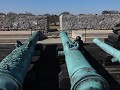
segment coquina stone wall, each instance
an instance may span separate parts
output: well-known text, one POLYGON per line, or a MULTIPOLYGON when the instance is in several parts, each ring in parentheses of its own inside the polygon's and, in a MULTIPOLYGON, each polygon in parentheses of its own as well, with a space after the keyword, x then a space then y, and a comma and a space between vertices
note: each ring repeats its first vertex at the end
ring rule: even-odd
POLYGON ((20 15, 16 14, 11 14, 13 15, 0 15, 0 30, 11 30, 9 31, 14 30, 28 30, 32 29, 37 30, 47 30, 48 28, 48 23, 46 17, 42 16, 30 15, 20 14, 22 15, 18 14, 20 15))
POLYGON ((60 17, 60 30, 73 30, 86 29, 84 28, 89 29, 99 30, 108 29, 112 29, 116 24, 120 23, 120 15, 118 14, 110 15, 104 14, 106 15, 78 15, 66 14, 62 14, 60 17))

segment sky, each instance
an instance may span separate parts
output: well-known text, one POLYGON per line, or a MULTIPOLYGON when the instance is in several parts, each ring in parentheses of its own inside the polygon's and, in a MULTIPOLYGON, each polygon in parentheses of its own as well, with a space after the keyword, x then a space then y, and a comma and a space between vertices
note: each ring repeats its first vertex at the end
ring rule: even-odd
POLYGON ((9 13, 7 12, 12 12, 21 13, 30 12, 37 15, 42 15, 47 13, 52 14, 56 14, 58 15, 65 11, 68 12, 72 13, 70 14, 76 14, 74 15, 81 14, 102 14, 100 13, 104 10, 116 10, 120 11, 120 0, 0 0, 0 12, 9 13))

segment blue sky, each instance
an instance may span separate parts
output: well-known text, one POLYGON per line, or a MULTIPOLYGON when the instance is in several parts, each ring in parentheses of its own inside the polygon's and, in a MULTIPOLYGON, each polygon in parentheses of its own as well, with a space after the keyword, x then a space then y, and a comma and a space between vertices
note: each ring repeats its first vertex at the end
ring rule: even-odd
POLYGON ((78 14, 83 13, 88 14, 92 13, 93 14, 102 14, 100 13, 104 10, 116 10, 120 11, 120 0, 0 0, 0 12, 5 12, 5 13, 13 11, 13 12, 20 13, 30 12, 34 14, 47 14, 45 13, 54 14, 58 14, 58 16, 61 12, 65 11, 69 12, 73 14, 78 14))

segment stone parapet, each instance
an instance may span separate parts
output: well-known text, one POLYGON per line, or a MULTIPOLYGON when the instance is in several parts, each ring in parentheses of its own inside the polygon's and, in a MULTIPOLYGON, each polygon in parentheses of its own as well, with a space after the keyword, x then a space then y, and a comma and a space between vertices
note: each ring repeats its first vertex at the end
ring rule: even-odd
POLYGON ((48 30, 48 25, 47 18, 44 16, 29 15, 24 15, 14 14, 16 15, 12 14, 14 15, 8 15, 0 16, 0 30, 3 31, 1 30, 10 31, 14 31, 19 30, 17 31, 24 30, 28 30, 28 31, 32 29, 37 30, 48 30))
POLYGON ((116 24, 120 23, 120 15, 118 14, 114 14, 108 15, 110 14, 106 15, 107 14, 103 15, 78 15, 66 14, 62 14, 60 17, 60 30, 73 30, 86 29, 101 30, 111 30, 116 24))

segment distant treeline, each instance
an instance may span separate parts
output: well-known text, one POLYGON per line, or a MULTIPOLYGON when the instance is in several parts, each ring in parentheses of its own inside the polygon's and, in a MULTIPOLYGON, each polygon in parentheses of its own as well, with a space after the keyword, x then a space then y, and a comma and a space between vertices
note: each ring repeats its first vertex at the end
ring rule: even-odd
MULTIPOLYGON (((48 25, 48 24, 53 25, 53 24, 56 25, 59 21, 59 16, 62 14, 70 14, 70 12, 67 12, 66 11, 62 12, 62 13, 58 15, 54 14, 47 14, 49 13, 42 15, 36 15, 29 12, 23 13, 18 13, 18 14, 14 12, 10 12, 6 13, 0 12, 0 29, 5 28, 9 29, 10 28, 17 29, 21 28, 19 29, 28 29, 33 27, 33 26, 37 29, 47 29, 48 25)), ((107 11, 109 10, 107 10, 103 10, 105 11, 102 11, 103 16, 105 14, 111 14, 109 15, 114 14, 120 14, 120 11, 112 10, 107 11)), ((85 15, 84 13, 83 16, 85 15)))
POLYGON ((107 11, 109 10, 106 10, 102 11, 102 14, 120 14, 120 11, 113 10, 107 11))

